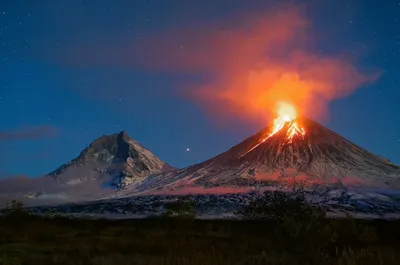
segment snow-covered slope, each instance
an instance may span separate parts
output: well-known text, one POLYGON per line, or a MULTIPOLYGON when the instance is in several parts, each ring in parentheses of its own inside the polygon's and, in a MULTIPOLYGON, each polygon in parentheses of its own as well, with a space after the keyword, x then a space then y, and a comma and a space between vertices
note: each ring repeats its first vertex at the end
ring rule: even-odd
POLYGON ((299 134, 294 136, 292 141, 288 142, 286 137, 290 124, 289 122, 279 131, 271 137, 267 138, 273 128, 268 127, 221 154, 202 163, 175 171, 151 175, 138 185, 131 186, 132 192, 142 192, 152 190, 164 191, 190 186, 206 187, 235 186, 268 186, 272 182, 283 180, 305 181, 312 184, 327 184, 338 183, 347 186, 360 186, 400 188, 400 167, 385 159, 371 153, 347 140, 314 121, 302 117, 299 121, 305 131, 304 136, 299 134))
MULTIPOLYGON (((349 215, 358 218, 365 218, 400 219, 400 192, 380 190, 351 189, 344 187, 321 187, 306 189, 306 196, 312 203, 316 203, 324 207, 327 212, 327 216, 334 217, 345 217, 349 215)), ((183 197, 181 196, 169 195, 148 195, 144 196, 134 196, 95 201, 86 203, 70 204, 66 204, 49 207, 48 206, 31 208, 30 211, 41 214, 54 213, 67 215, 100 218, 116 218, 120 219, 131 218, 142 218, 157 215, 163 213, 163 204, 183 197)), ((265 188, 248 192, 243 192, 220 194, 211 193, 207 194, 200 194, 184 195, 183 198, 195 201, 197 214, 198 218, 212 218, 216 219, 225 218, 241 218, 235 213, 240 209, 266 189, 265 188)))

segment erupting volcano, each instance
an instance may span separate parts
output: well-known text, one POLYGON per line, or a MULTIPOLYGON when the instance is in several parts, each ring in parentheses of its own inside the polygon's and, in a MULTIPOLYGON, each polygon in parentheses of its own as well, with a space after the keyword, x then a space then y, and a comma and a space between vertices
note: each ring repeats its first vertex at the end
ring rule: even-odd
POLYGON ((278 102, 276 112, 277 116, 269 126, 223 153, 202 163, 172 172, 157 174, 149 177, 136 188, 146 190, 154 188, 163 189, 182 187, 186 185, 193 185, 205 187, 228 186, 263 186, 274 181, 286 180, 291 181, 301 181, 313 184, 341 184, 349 186, 400 188, 400 167, 383 158, 373 154, 354 144, 311 119, 299 116, 294 106, 286 102, 278 102))
POLYGON ((256 145, 240 156, 241 157, 247 154, 256 148, 281 130, 286 128, 286 136, 281 145, 292 143, 294 137, 299 137, 304 138, 305 134, 304 128, 300 127, 296 119, 297 117, 297 112, 293 106, 285 102, 278 102, 278 112, 277 110, 278 117, 274 121, 272 131, 258 143, 256 145))

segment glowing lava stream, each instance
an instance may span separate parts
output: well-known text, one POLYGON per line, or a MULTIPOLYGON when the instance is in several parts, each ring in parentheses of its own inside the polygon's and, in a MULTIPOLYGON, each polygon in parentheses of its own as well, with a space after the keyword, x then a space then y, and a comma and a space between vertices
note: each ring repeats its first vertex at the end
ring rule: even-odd
POLYGON ((264 138, 257 144, 248 150, 248 151, 238 157, 240 158, 244 156, 252 151, 268 139, 274 135, 288 124, 285 138, 283 144, 288 144, 292 143, 292 141, 295 135, 299 135, 303 138, 305 134, 305 129, 299 126, 296 120, 297 114, 295 108, 291 105, 285 102, 279 102, 278 105, 278 112, 277 110, 278 117, 274 121, 272 132, 268 136, 264 138))

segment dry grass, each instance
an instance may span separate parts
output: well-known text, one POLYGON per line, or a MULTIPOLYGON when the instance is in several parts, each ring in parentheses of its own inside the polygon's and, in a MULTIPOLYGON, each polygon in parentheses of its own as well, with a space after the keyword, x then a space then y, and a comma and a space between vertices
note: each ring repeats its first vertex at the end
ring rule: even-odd
POLYGON ((299 239, 299 243, 286 241, 276 237, 274 225, 264 221, 218 221, 167 219, 127 220, 114 221, 108 220, 71 220, 63 218, 42 218, 21 214, 17 216, 11 216, 0 220, 0 264, 8 265, 27 264, 75 264, 110 265, 114 264, 163 265, 215 265, 299 264, 334 264, 347 265, 360 264, 364 265, 393 264, 400 264, 400 222, 383 222, 365 223, 350 221, 326 221, 338 237, 333 243, 321 249, 304 244, 304 239, 299 239), (367 232, 375 235, 366 238, 359 236, 366 226, 367 232))

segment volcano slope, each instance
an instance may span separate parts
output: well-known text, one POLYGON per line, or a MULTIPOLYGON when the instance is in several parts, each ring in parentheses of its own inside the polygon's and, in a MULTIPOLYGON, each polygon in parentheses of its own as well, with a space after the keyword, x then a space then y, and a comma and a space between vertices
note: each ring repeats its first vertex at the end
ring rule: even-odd
POLYGON ((211 188, 220 187, 253 187, 268 186, 272 183, 283 181, 300 181, 306 184, 324 185, 329 184, 342 185, 348 187, 367 187, 396 189, 400 188, 400 167, 383 158, 373 154, 349 141, 318 123, 304 116, 294 121, 286 121, 278 128, 271 125, 223 153, 202 163, 185 168, 180 170, 153 175, 148 177, 141 183, 131 188, 137 192, 160 192, 191 187, 211 188))

